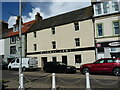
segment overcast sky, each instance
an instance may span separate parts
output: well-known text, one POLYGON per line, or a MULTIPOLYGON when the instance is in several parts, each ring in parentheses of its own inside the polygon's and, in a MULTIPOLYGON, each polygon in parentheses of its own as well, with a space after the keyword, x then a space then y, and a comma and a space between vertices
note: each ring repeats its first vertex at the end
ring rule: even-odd
MULTIPOLYGON (((34 0, 34 3, 33 0, 27 0, 30 2, 24 2, 22 3, 24 8, 22 13, 23 17, 23 21, 24 23, 35 19, 35 15, 38 11, 40 13, 43 18, 49 18, 49 17, 57 15, 68 12, 79 9, 85 7, 89 6, 90 4, 90 0, 73 0, 75 1, 69 0, 48 0, 50 1, 46 0, 42 1, 43 0, 39 1, 41 0, 37 1, 39 0, 34 0)), ((6 1, 2 2, 2 19, 7 22, 8 22, 9 26, 9 28, 13 26, 14 25, 16 20, 16 16, 14 15, 19 15, 19 3, 14 1, 14 0, 12 1, 14 2, 8 2, 6 1)))

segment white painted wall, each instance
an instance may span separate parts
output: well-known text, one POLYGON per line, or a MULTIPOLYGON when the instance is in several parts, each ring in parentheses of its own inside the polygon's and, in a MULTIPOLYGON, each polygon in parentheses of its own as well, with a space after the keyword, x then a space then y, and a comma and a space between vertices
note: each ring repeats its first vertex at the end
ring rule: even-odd
POLYGON ((0 55, 4 55, 4 39, 0 39, 0 55))

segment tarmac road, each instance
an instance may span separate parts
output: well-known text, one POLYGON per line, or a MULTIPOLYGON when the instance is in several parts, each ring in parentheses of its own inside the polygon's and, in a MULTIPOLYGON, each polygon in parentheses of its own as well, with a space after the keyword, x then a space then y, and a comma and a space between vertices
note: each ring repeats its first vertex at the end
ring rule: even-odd
MULTIPOLYGON (((25 88, 29 89, 27 90, 32 90, 32 88, 36 89, 37 90, 45 90, 43 89, 48 90, 46 89, 50 90, 51 88, 51 75, 53 74, 49 73, 46 73, 40 70, 36 71, 29 71, 23 72, 24 76, 24 84, 25 88)), ((58 89, 59 90, 85 90, 86 86, 85 81, 86 81, 85 79, 85 75, 83 75, 78 71, 77 73, 73 74, 67 74, 57 73, 56 76, 56 86, 58 89)), ((120 90, 119 86, 120 84, 120 77, 109 75, 90 75, 90 82, 92 90, 102 90, 100 89, 107 90, 120 90)), ((2 72, 2 76, 3 80, 5 80, 8 82, 6 83, 4 84, 8 87, 6 88, 18 88, 19 84, 18 71, 14 71, 4 70, 2 72)))

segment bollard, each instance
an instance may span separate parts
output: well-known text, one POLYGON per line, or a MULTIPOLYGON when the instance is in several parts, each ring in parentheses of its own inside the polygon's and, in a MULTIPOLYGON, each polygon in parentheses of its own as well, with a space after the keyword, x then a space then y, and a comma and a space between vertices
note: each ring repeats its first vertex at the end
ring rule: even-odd
POLYGON ((89 73, 86 73, 86 90, 91 90, 90 86, 90 82, 89 73))
POLYGON ((56 90, 56 82, 55 77, 55 73, 52 73, 52 90, 56 90))
POLYGON ((23 78, 23 74, 21 74, 20 77, 20 85, 18 90, 24 90, 23 78))

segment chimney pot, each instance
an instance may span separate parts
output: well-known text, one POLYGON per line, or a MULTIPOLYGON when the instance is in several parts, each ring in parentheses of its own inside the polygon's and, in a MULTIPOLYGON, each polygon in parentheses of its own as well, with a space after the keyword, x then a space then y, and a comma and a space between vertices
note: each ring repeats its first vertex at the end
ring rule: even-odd
POLYGON ((42 17, 38 11, 37 14, 35 16, 35 20, 38 21, 42 20, 42 17))

